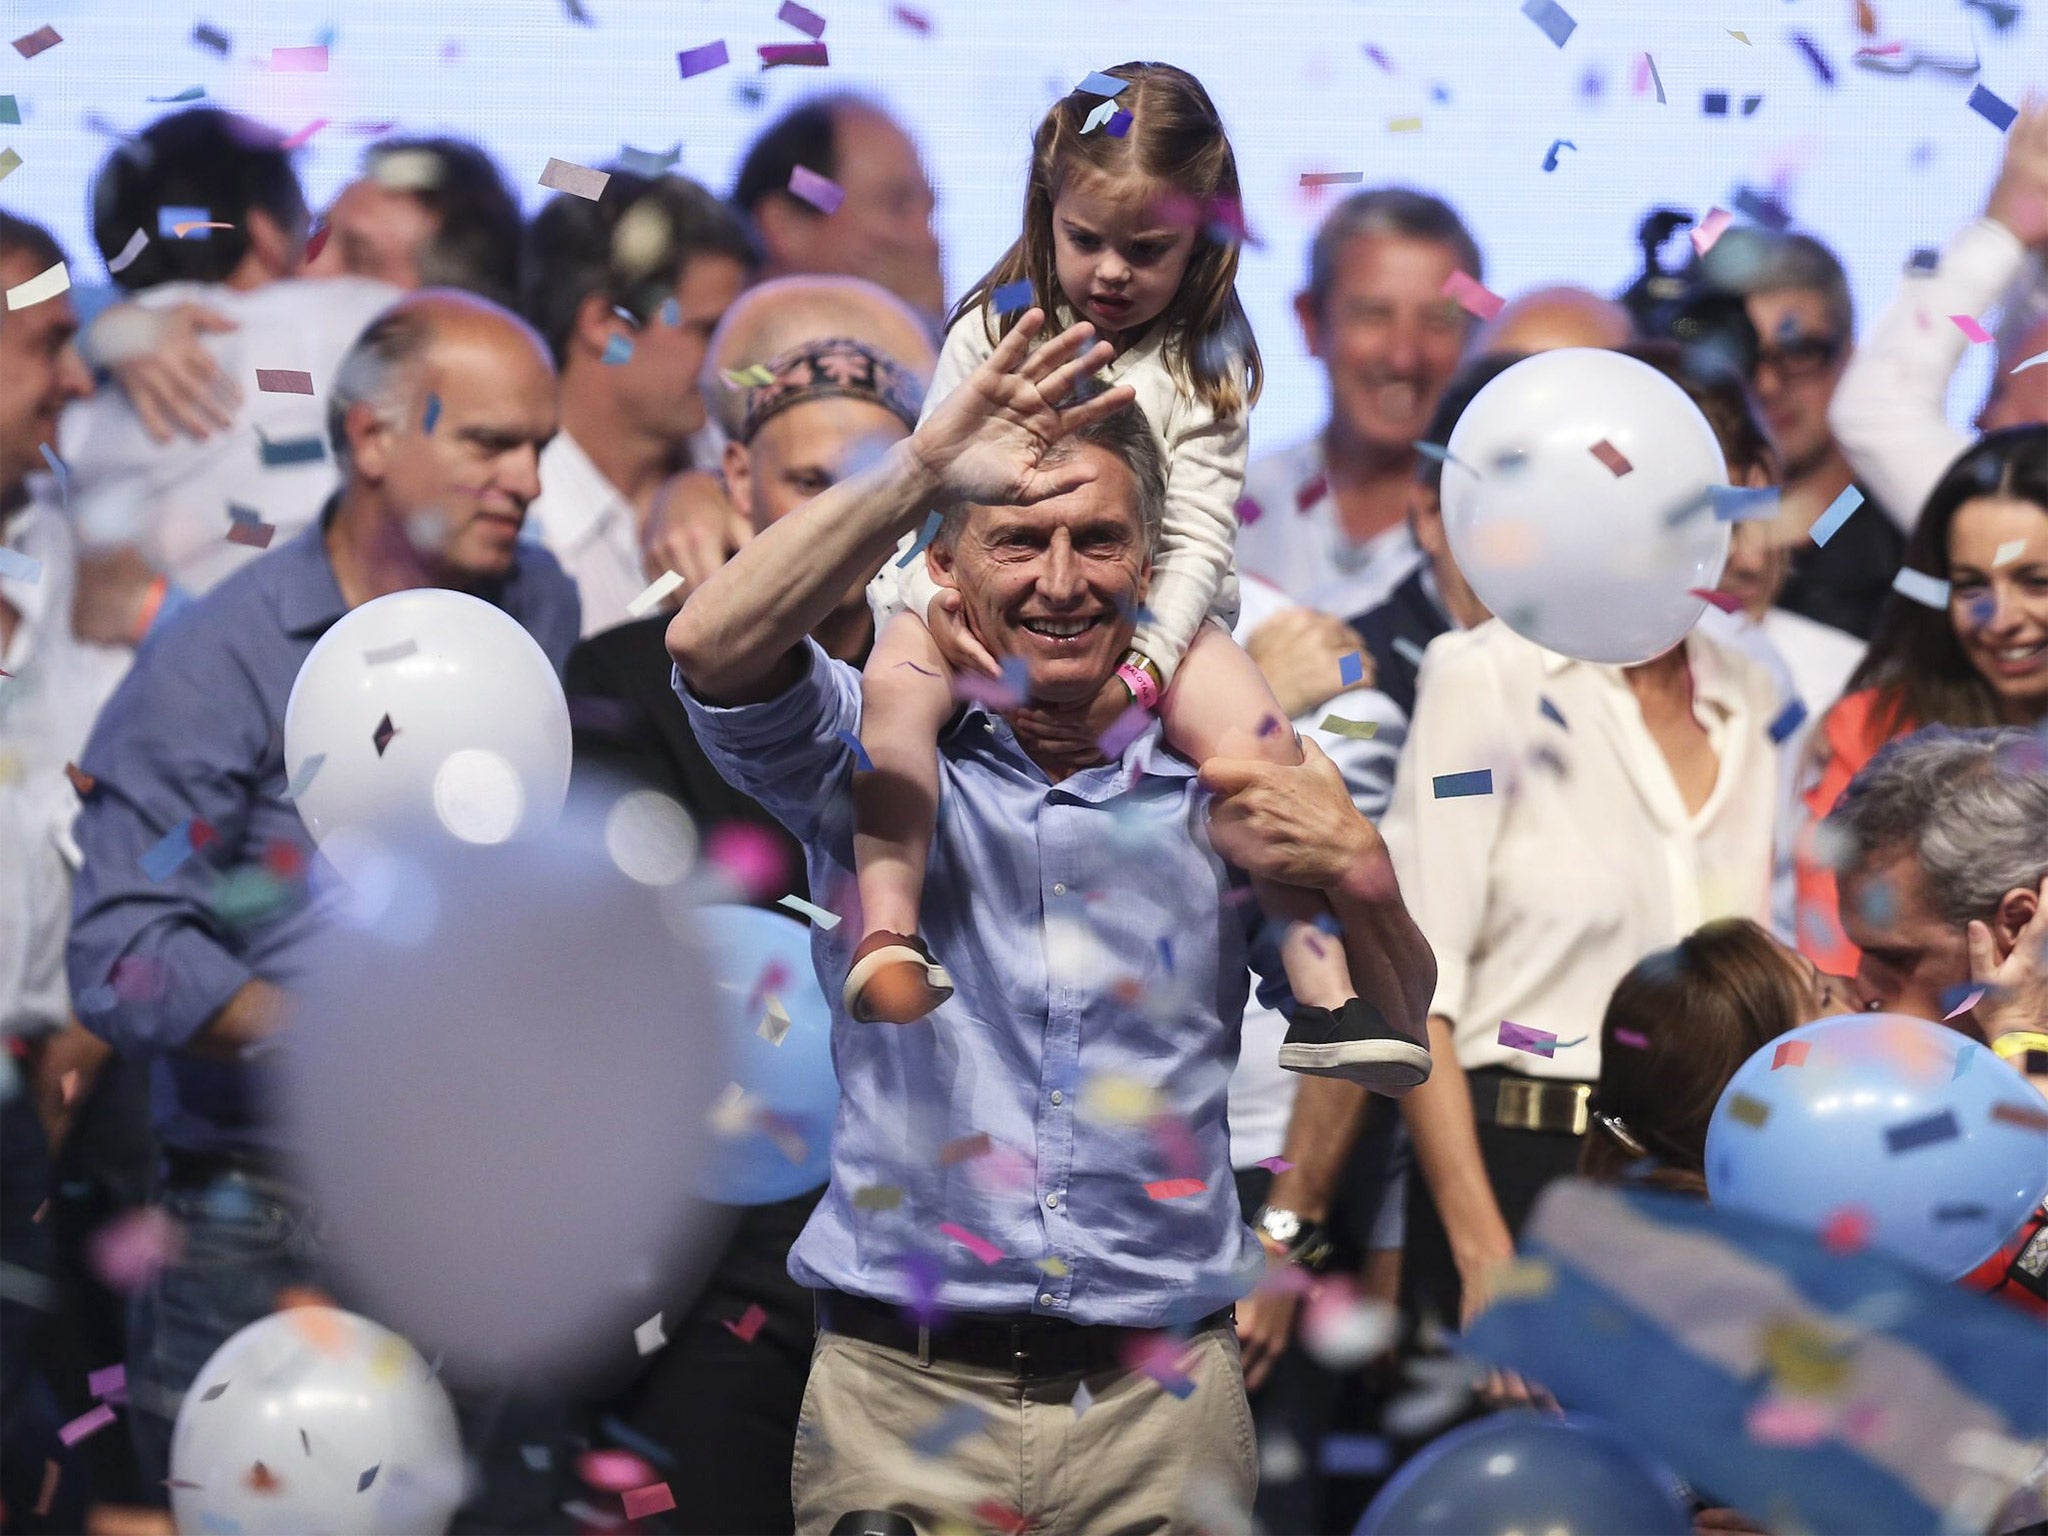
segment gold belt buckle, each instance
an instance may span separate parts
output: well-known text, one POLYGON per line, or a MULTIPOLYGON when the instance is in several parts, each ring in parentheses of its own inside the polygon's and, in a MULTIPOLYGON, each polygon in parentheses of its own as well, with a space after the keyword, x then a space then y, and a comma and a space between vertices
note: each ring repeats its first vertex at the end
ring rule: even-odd
POLYGON ((1551 1082, 1527 1077, 1510 1077, 1499 1083, 1494 1118, 1496 1125, 1525 1131, 1562 1132, 1575 1136, 1584 1134, 1590 1123, 1590 1086, 1583 1083, 1551 1082))

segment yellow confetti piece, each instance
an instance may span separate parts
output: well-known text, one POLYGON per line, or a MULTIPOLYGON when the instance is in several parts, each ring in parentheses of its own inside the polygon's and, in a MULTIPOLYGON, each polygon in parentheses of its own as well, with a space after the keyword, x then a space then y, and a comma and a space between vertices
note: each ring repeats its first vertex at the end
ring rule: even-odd
POLYGON ((1422 131, 1423 121, 1419 116, 1391 118, 1387 126, 1390 133, 1410 133, 1422 131))
POLYGON ((396 1382, 413 1352, 404 1340, 395 1336, 388 1336, 378 1343, 368 1365, 371 1378, 382 1385, 396 1382))
POLYGON ((1491 1285, 1492 1295, 1497 1299, 1528 1299, 1547 1295, 1554 1291, 1556 1280, 1555 1270, 1546 1260, 1513 1260, 1494 1272, 1491 1285))
POLYGON ((1764 1322, 1760 1342, 1764 1362, 1772 1372, 1775 1389, 1787 1395, 1812 1397, 1837 1395, 1846 1387, 1853 1364, 1855 1341, 1823 1330, 1803 1318, 1778 1316, 1764 1322))
POLYGON ((1324 732, 1353 739, 1367 740, 1375 738, 1379 723, 1371 721, 1355 721, 1331 715, 1322 720, 1318 729, 1324 732))
POLYGON ((773 382, 774 376, 765 366, 756 364, 740 370, 724 370, 720 376, 731 388, 742 389, 763 386, 773 382))
POLYGON ((0 180, 3 180, 23 163, 22 158, 10 147, 0 151, 0 180))
POLYGON ((1036 1267, 1053 1279, 1064 1278, 1069 1272, 1069 1267, 1056 1257, 1049 1256, 1036 1262, 1036 1267))
POLYGON ((1730 36, 1747 46, 1752 46, 1751 41, 1747 36, 1745 32, 1732 29, 1725 29, 1730 36))
POLYGON ((1156 1089, 1141 1080, 1109 1074, 1097 1074, 1082 1083, 1079 1110, 1082 1117, 1096 1123, 1131 1124, 1149 1121, 1159 1112, 1160 1100, 1156 1089))
POLYGON ((900 1188, 884 1185, 863 1187, 856 1191, 853 1197, 853 1203, 856 1209, 880 1211, 897 1209, 901 1204, 903 1195, 900 1188))

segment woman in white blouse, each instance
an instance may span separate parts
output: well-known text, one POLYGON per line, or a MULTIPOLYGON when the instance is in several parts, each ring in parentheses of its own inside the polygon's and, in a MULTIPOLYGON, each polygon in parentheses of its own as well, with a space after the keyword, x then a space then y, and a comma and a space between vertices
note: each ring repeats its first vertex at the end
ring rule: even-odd
POLYGON ((1768 919, 1777 762, 1768 730, 1780 707, 1776 682, 1762 665, 1697 631, 1663 657, 1623 669, 1554 655, 1494 620, 1432 642, 1420 672, 1417 707, 1384 830, 1408 902, 1436 954, 1440 976, 1429 1020, 1435 1075, 1402 1102, 1417 1153, 1403 1278, 1407 1305, 1451 1321, 1475 1309, 1486 1272, 1512 1254, 1513 1236, 1544 1184, 1576 1167, 1599 1063, 1600 1019, 1614 986, 1636 962, 1717 916, 1768 919), (1490 768, 1491 794, 1436 798, 1437 778, 1490 768))

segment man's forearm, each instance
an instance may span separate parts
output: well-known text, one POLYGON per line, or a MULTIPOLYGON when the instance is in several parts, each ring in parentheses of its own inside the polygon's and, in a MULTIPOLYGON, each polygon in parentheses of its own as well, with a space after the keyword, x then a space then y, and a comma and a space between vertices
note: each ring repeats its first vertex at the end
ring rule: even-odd
POLYGON ((1266 1199, 1270 1204, 1292 1210, 1311 1221, 1325 1223, 1347 1158, 1368 1114, 1372 1095, 1360 1085, 1335 1078, 1308 1076, 1300 1081, 1281 1154, 1291 1166, 1275 1176, 1266 1199))
POLYGON ((1481 1156, 1466 1075, 1456 1056, 1451 1028, 1444 1018, 1432 1015, 1427 1022, 1434 1065, 1431 1077, 1401 1100, 1420 1170, 1440 1214, 1454 1257, 1461 1271, 1510 1256, 1513 1238, 1501 1213, 1481 1156))
POLYGON ((286 994, 281 988, 263 980, 252 980, 244 984, 187 1042, 185 1049, 193 1055, 213 1060, 236 1061, 251 1047, 269 1039, 283 1023, 286 1007, 286 994))
POLYGON ((1380 854, 1377 867, 1365 878, 1326 892, 1342 934, 1345 956, 1358 997, 1378 1008, 1388 1021, 1422 1043, 1429 1044, 1425 1014, 1437 982, 1433 951, 1402 900, 1391 865, 1380 854))
POLYGON ((769 683, 788 654, 876 568, 935 495, 936 483, 920 466, 906 439, 892 447, 876 465, 831 487, 751 539, 685 603, 667 629, 668 648, 694 693, 712 703, 742 703, 777 691, 769 683))

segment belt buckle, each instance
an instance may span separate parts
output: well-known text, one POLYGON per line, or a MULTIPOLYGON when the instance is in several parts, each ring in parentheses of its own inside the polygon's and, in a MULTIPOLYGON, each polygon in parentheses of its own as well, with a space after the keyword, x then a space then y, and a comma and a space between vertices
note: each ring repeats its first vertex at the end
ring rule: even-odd
POLYGON ((1511 1077, 1498 1084, 1494 1122, 1506 1128, 1535 1132, 1560 1131, 1576 1136, 1584 1134, 1590 1122, 1590 1087, 1579 1083, 1553 1083, 1533 1078, 1511 1077), (1571 1097, 1568 1124, 1559 1123, 1553 1112, 1558 1107, 1556 1096, 1567 1094, 1571 1097))

